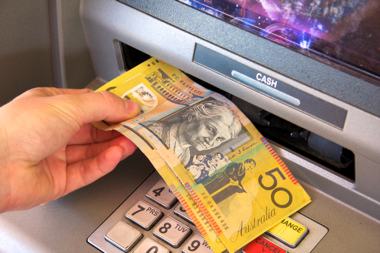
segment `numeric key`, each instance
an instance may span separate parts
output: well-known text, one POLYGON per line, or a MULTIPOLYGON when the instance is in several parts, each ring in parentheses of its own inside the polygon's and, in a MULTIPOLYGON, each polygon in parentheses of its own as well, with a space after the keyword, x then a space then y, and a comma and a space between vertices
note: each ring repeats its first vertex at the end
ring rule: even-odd
POLYGON ((125 222, 123 221, 119 221, 119 222, 115 224, 113 228, 104 236, 106 240, 125 252, 129 252, 130 249, 141 239, 143 235, 136 229, 129 225, 125 222))
POLYGON ((187 221, 192 223, 192 221, 181 204, 179 204, 175 207, 174 212, 175 214, 184 219, 187 220, 187 221))
POLYGON ((195 233, 187 242, 183 248, 182 251, 182 253, 212 253, 212 251, 208 244, 207 243, 199 233, 195 233))
POLYGON ((149 198, 160 205, 167 209, 169 209, 175 204, 177 200, 175 196, 171 193, 169 188, 165 183, 164 181, 160 180, 149 190, 149 192, 145 196, 149 198))
POLYGON ((126 213, 126 217, 146 230, 148 230, 159 220, 162 215, 162 213, 159 209, 152 206, 143 201, 139 201, 126 213))
POLYGON ((190 235, 191 231, 191 229, 187 226, 180 222, 170 217, 167 217, 161 221, 155 228, 153 231, 153 234, 164 241, 171 245, 171 246, 176 248, 179 247, 182 242, 190 235))
POLYGON ((145 238, 136 248, 134 251, 134 253, 167 253, 171 252, 169 250, 158 243, 149 238, 145 238))

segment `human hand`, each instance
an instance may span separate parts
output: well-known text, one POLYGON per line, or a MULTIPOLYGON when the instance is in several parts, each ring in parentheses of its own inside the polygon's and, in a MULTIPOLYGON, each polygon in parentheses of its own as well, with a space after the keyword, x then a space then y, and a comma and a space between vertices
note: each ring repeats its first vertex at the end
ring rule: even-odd
POLYGON ((103 120, 110 122, 118 122, 137 115, 139 111, 138 105, 107 92, 96 92, 86 89, 78 89, 36 88, 26 92, 0 108, 0 212, 10 210, 29 208, 58 198, 67 194, 98 179, 113 170, 119 161, 133 153, 135 149, 135 145, 123 136, 116 132, 104 132, 93 127, 91 123, 103 120))

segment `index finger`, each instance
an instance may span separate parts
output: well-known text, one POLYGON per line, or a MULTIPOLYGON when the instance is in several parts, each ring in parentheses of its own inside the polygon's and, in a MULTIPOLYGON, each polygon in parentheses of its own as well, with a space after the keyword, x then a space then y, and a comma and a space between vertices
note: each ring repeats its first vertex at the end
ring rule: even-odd
POLYGON ((138 115, 140 111, 140 109, 138 105, 132 101, 123 99, 107 91, 102 91, 100 92, 91 92, 80 94, 62 96, 64 104, 62 109, 67 109, 66 113, 70 113, 74 120, 75 120, 81 125, 100 121, 104 120, 108 122, 120 122, 138 115))
POLYGON ((58 88, 54 87, 37 87, 26 91, 21 94, 15 98, 15 100, 17 99, 31 97, 45 97, 58 95, 81 94, 92 92, 92 90, 87 88, 79 89, 58 88))

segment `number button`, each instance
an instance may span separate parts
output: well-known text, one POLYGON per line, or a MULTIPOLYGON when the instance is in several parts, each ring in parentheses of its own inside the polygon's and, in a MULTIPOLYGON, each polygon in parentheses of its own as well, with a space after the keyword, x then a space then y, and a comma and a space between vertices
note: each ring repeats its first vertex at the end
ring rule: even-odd
POLYGON ((170 217, 167 217, 161 221, 155 228, 153 231, 153 234, 173 247, 177 248, 190 234, 191 233, 191 229, 182 223, 170 217))
POLYGON ((136 229, 122 221, 120 221, 106 234, 105 239, 120 249, 126 252, 130 252, 128 251, 141 239, 143 235, 136 229))
POLYGON ((159 209, 152 206, 143 201, 139 201, 127 212, 125 216, 130 220, 137 224, 146 230, 148 230, 159 220, 162 215, 162 213, 159 209))
POLYGON ((194 253, 192 252, 199 253, 212 253, 212 251, 208 244, 207 243, 199 233, 195 233, 197 234, 194 234, 183 248, 182 251, 184 253, 194 253))
POLYGON ((192 223, 192 221, 188 215, 187 214, 185 210, 182 206, 183 205, 179 204, 175 207, 174 212, 175 214, 186 220, 187 220, 187 221, 192 223))
POLYGON ((171 252, 169 250, 158 243, 149 238, 145 238, 141 243, 142 244, 138 245, 134 251, 134 253, 167 253, 171 252))
POLYGON ((171 208, 176 202, 177 201, 175 196, 171 193, 168 187, 164 182, 165 181, 160 180, 152 187, 146 195, 149 198, 160 205, 167 209, 171 208))

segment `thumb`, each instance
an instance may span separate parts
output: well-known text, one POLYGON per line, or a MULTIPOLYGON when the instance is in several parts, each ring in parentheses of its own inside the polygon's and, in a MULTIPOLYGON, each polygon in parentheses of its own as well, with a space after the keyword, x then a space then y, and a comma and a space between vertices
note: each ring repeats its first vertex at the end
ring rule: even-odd
POLYGON ((68 106, 70 107, 71 114, 77 122, 81 125, 85 124, 104 120, 110 122, 119 122, 133 117, 139 114, 140 110, 139 105, 129 100, 123 99, 111 93, 106 91, 101 92, 91 92, 82 94, 66 95, 64 96, 68 106))

